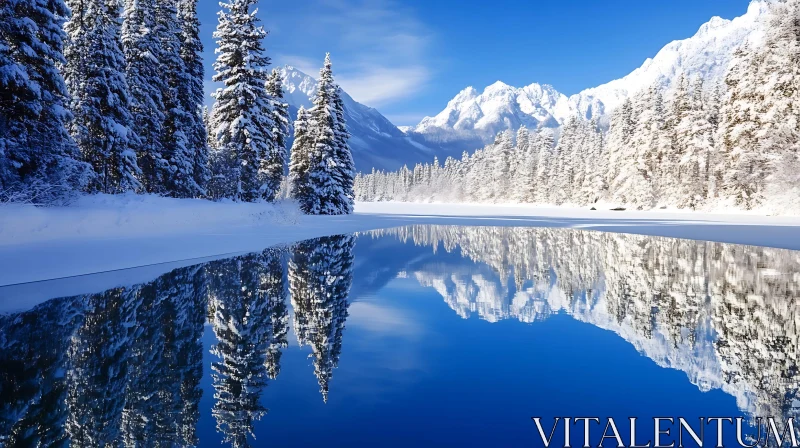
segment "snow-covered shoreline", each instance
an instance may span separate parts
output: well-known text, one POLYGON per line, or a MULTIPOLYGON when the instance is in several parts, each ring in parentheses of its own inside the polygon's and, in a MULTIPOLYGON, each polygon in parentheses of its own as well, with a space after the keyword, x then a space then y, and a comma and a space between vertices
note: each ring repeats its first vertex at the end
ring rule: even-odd
POLYGON ((84 198, 71 207, 55 208, 38 208, 23 206, 0 206, 0 286, 19 284, 147 266, 165 272, 177 266, 195 263, 197 259, 222 257, 316 237, 416 224, 450 224, 454 225, 564 227, 766 246, 800 250, 800 217, 778 217, 677 212, 595 211, 576 208, 550 208, 516 205, 423 204, 399 203, 361 203, 356 205, 356 214, 348 216, 304 216, 291 203, 271 204, 216 203, 202 200, 182 200, 133 195, 119 197, 99 196, 84 198))

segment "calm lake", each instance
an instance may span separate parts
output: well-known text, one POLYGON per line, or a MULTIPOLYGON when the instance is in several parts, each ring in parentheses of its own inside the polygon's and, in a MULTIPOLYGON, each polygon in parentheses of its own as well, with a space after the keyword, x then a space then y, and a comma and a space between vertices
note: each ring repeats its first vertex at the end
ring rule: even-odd
MULTIPOLYGON (((42 299, 35 307, 0 315, 0 446, 232 446, 236 447, 543 446, 532 417, 542 417, 549 434, 554 417, 613 417, 625 424, 632 415, 646 422, 637 436, 643 443, 653 438, 652 417, 683 417, 692 422, 707 417, 800 417, 800 336, 800 251, 566 229, 435 226, 424 225, 357 234, 327 237, 173 270, 117 285, 93 276, 79 278, 81 293, 76 295, 70 279, 27 285, 25 291, 42 299)), ((583 426, 574 426, 573 446, 582 446, 583 426)), ((0 288, 0 303, 5 294, 19 296, 19 289, 0 288)), ((737 446, 734 431, 726 432, 726 445, 737 446)), ((594 447, 604 430, 599 426, 592 429, 594 447)), ((628 442, 628 425, 619 428, 628 442)))

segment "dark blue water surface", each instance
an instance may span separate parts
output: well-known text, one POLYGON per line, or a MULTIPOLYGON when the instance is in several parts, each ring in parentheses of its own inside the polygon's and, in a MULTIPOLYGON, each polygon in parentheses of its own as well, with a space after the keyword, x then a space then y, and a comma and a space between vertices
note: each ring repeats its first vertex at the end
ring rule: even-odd
MULTIPOLYGON (((542 417, 549 434, 554 417, 600 417, 603 423, 591 427, 591 444, 597 447, 608 417, 615 417, 625 444, 629 444, 628 417, 639 417, 638 443, 653 439, 652 417, 683 417, 694 423, 700 417, 791 417, 800 414, 798 391, 798 326, 800 322, 800 253, 786 250, 563 229, 419 226, 352 235, 329 237, 178 269, 132 282, 91 276, 81 279, 78 294, 73 283, 46 282, 23 289, 0 288, 0 300, 26 301, 19 294, 50 298, 32 308, 0 315, 0 446, 345 446, 543 446, 531 417, 542 417)), ((572 446, 583 446, 583 425, 572 426, 572 446)), ((716 427, 708 424, 705 438, 713 447, 716 427)), ((553 445, 563 446, 563 426, 558 427, 553 445)), ((726 445, 735 447, 735 430, 725 432, 726 445)))

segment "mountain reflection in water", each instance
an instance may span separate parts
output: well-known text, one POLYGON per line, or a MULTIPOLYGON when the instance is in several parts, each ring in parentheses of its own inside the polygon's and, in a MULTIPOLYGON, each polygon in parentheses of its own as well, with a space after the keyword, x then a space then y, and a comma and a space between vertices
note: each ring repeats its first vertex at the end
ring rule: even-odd
POLYGON ((798 390, 798 349, 800 253, 787 250, 565 229, 414 226, 350 236, 324 237, 290 246, 174 270, 150 282, 71 297, 54 298, 30 310, 0 317, 0 443, 9 446, 216 446, 221 440, 235 447, 254 446, 263 439, 256 426, 269 412, 263 396, 269 385, 281 383, 283 353, 293 349, 290 335, 307 351, 319 389, 317 399, 325 403, 337 388, 333 376, 348 345, 344 332, 351 303, 377 294, 398 278, 413 279, 422 289, 433 288, 462 319, 475 315, 491 323, 512 318, 534 326, 558 313, 615 333, 662 367, 683 371, 701 391, 719 389, 736 398, 738 409, 750 416, 800 417, 798 390), (198 424, 203 413, 211 414, 219 439, 206 441, 198 424), (213 330, 213 343, 203 341, 206 324, 213 330))

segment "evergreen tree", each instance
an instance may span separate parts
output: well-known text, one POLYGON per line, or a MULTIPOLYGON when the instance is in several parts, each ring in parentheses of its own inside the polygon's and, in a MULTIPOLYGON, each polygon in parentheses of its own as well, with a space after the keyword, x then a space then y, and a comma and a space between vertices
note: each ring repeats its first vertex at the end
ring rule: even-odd
POLYGON ((293 195, 300 201, 302 210, 308 214, 319 214, 328 215, 353 213, 355 170, 352 156, 348 143, 350 136, 346 126, 341 89, 334 83, 330 55, 326 55, 325 64, 321 70, 313 108, 307 113, 298 113, 298 119, 295 125, 295 140, 292 150, 290 173, 293 195))
POLYGON ((129 93, 125 73, 125 63, 120 34, 120 3, 97 0, 69 0, 68 5, 72 12, 71 20, 64 25, 68 36, 65 48, 66 63, 63 70, 71 99, 70 106, 73 116, 69 129, 81 152, 82 158, 92 166, 95 173, 87 189, 91 192, 114 193, 142 190, 142 185, 138 179, 142 174, 137 163, 135 149, 139 142, 132 130, 133 118, 129 110, 129 93))
POLYGON ((134 132, 139 138, 137 153, 138 165, 142 172, 141 181, 146 191, 152 193, 165 193, 167 182, 170 178, 170 166, 162 142, 162 137, 164 132, 165 108, 163 92, 167 90, 165 75, 162 69, 162 48, 158 31, 158 8, 156 0, 126 0, 123 15, 122 43, 127 64, 126 73, 131 99, 131 112, 134 118, 134 132))
POLYGON ((529 131, 525 126, 521 126, 517 133, 516 142, 516 148, 513 159, 512 192, 514 200, 530 203, 534 201, 534 191, 536 179, 536 173, 538 165, 538 154, 536 153, 537 145, 532 142, 532 137, 529 131))
POLYGON ((654 135, 658 133, 661 118, 657 106, 659 92, 657 86, 650 86, 635 97, 631 104, 631 110, 632 116, 623 116, 623 140, 621 173, 612 191, 617 199, 625 204, 647 209, 652 208, 656 203, 655 188, 656 184, 655 179, 657 153, 658 149, 655 145, 654 135))
POLYGON ((291 153, 289 172, 292 196, 299 201, 301 208, 304 213, 311 213, 313 205, 313 200, 310 182, 308 177, 311 163, 311 153, 313 142, 313 136, 310 131, 310 117, 307 111, 301 106, 297 114, 297 119, 294 123, 294 140, 291 153))
POLYGON ((83 188, 89 180, 91 168, 80 160, 79 150, 70 137, 65 126, 71 119, 67 106, 68 91, 57 66, 64 64, 63 43, 65 36, 62 26, 70 11, 62 0, 5 0, 0 7, 0 200, 18 200, 39 203, 52 203, 66 198, 70 193, 83 188))
POLYGON ((551 203, 551 196, 549 188, 550 180, 551 165, 553 161, 553 152, 555 144, 553 134, 548 130, 541 132, 538 141, 538 148, 539 160, 536 185, 536 202, 544 204, 551 203))
POLYGON ((756 193, 756 203, 769 203, 779 207, 795 203, 799 190, 800 174, 800 106, 800 74, 797 69, 800 64, 800 0, 787 0, 770 4, 771 10, 763 44, 759 49, 760 53, 757 67, 756 102, 755 107, 759 115, 760 122, 756 136, 759 155, 764 158, 763 169, 756 182, 761 185, 761 191, 756 193))
POLYGON ((579 118, 573 116, 562 128, 561 135, 555 149, 555 159, 552 164, 550 178, 551 186, 549 195, 551 203, 559 205, 572 201, 572 189, 576 174, 576 168, 574 160, 581 143, 581 130, 579 118))
POLYGON ((493 172, 492 174, 494 181, 490 184, 483 187, 491 187, 493 191, 489 194, 497 201, 503 201, 508 199, 511 176, 511 172, 512 154, 514 149, 513 144, 512 135, 510 131, 506 130, 498 134, 492 149, 492 158, 493 172))
POLYGON ((279 72, 274 68, 266 82, 265 89, 270 98, 269 108, 263 112, 270 120, 272 127, 270 131, 271 138, 270 145, 271 151, 266 157, 262 159, 260 173, 263 184, 262 190, 269 193, 264 198, 271 201, 280 189, 287 161, 288 123, 289 117, 288 104, 284 102, 282 83, 279 72))
POLYGON ((721 111, 721 139, 718 143, 721 147, 721 160, 723 164, 723 195, 733 200, 738 205, 750 210, 761 202, 764 187, 767 161, 761 152, 753 149, 758 147, 757 133, 760 127, 760 116, 757 110, 756 71, 759 63, 756 56, 746 47, 736 51, 725 81, 728 88, 728 94, 721 111))
POLYGON ((712 150, 714 129, 709 119, 709 114, 704 101, 704 93, 702 80, 698 77, 691 92, 681 92, 688 97, 675 99, 687 105, 685 113, 675 129, 677 143, 681 149, 681 156, 678 167, 680 175, 677 195, 674 199, 679 207, 695 209, 703 204, 708 195, 709 171, 708 165, 712 150))
POLYGON ((229 192, 228 196, 237 200, 252 202, 262 198, 271 202, 277 193, 283 171, 283 152, 275 147, 272 133, 275 126, 273 118, 272 101, 267 92, 265 82, 268 77, 267 67, 271 60, 264 55, 263 40, 267 33, 263 28, 257 25, 259 21, 251 8, 258 0, 232 0, 228 3, 222 3, 223 10, 219 14, 219 22, 214 36, 218 44, 218 56, 214 66, 216 73, 213 80, 225 84, 214 95, 216 102, 214 109, 213 132, 218 142, 219 151, 225 153, 224 157, 233 163, 230 174, 236 182, 234 191, 229 192))
MULTIPOLYGON (((355 166, 350 147, 348 142, 351 136, 347 128, 346 120, 344 114, 344 103, 342 97, 342 89, 335 83, 332 87, 332 105, 335 116, 335 149, 334 153, 336 162, 336 179, 339 186, 339 212, 342 214, 352 214, 354 203, 354 186, 355 166)), ((328 54, 326 57, 326 67, 330 67, 330 58, 328 54)))
POLYGON ((280 73, 277 69, 273 69, 267 81, 266 88, 273 101, 273 119, 275 126, 273 133, 274 143, 277 149, 286 151, 289 138, 289 105, 284 100, 284 96, 281 77, 280 73))
POLYGON ((310 112, 309 129, 313 139, 313 146, 307 151, 309 155, 309 168, 307 178, 309 196, 307 202, 307 214, 332 215, 346 213, 342 208, 341 200, 344 194, 342 182, 344 173, 340 158, 342 149, 339 147, 344 136, 336 133, 339 129, 336 105, 337 88, 334 82, 331 65, 330 56, 326 55, 325 63, 320 72, 316 95, 313 102, 314 106, 310 112))
POLYGON ((207 125, 204 115, 204 105, 205 100, 204 83, 205 73, 202 56, 204 48, 199 35, 200 22, 197 15, 197 0, 177 0, 177 13, 181 31, 180 36, 180 55, 186 71, 186 83, 180 86, 178 100, 190 119, 186 133, 188 137, 188 144, 193 155, 192 159, 194 184, 198 187, 197 195, 205 195, 208 182, 210 178, 208 159, 208 146, 207 125))
POLYGON ((653 198, 648 194, 642 194, 641 186, 646 185, 646 179, 642 179, 642 172, 636 150, 632 145, 637 125, 633 101, 628 99, 620 109, 613 114, 607 142, 608 166, 608 176, 606 181, 609 186, 609 192, 611 200, 619 204, 626 204, 637 205, 647 203, 653 198))
POLYGON ((598 201, 601 196, 605 194, 606 187, 604 183, 604 179, 606 170, 605 157, 603 145, 603 136, 600 130, 597 119, 593 119, 587 126, 587 131, 588 135, 585 143, 586 147, 583 164, 585 171, 585 176, 581 191, 579 194, 578 203, 583 204, 592 204, 598 201))
POLYGON ((723 97, 723 86, 718 82, 709 93, 705 102, 708 113, 708 119, 712 129, 712 145, 709 154, 709 159, 707 165, 709 171, 708 198, 713 199, 719 198, 722 184, 722 175, 723 163, 719 153, 720 147, 719 139, 721 126, 721 112, 723 97))
POLYGON ((183 31, 179 19, 176 0, 159 0, 156 10, 156 35, 160 44, 160 62, 166 81, 160 85, 162 98, 165 109, 161 140, 164 158, 169 162, 169 168, 163 189, 170 196, 181 198, 199 197, 202 193, 202 189, 195 181, 195 159, 197 151, 193 144, 193 135, 198 105, 191 102, 192 77, 187 68, 181 53, 182 49, 183 31))

